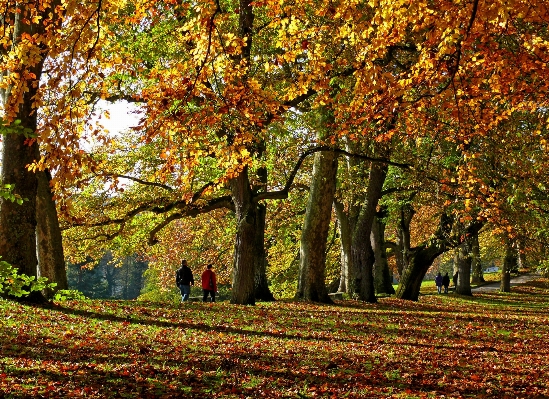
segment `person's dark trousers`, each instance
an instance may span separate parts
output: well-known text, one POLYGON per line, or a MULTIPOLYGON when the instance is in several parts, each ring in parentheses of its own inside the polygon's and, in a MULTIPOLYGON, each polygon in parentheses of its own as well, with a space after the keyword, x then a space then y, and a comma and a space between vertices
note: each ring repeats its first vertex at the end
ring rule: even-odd
POLYGON ((211 297, 211 302, 215 302, 215 291, 213 290, 209 290, 203 289, 203 302, 207 302, 208 296, 209 294, 211 297))

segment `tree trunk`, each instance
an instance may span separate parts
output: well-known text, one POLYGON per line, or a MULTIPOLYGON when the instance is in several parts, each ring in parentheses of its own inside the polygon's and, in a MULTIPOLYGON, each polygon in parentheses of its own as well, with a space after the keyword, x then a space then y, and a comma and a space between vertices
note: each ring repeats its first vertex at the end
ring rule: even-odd
POLYGON ((269 288, 266 272, 267 266, 266 254, 264 242, 266 213, 266 204, 257 204, 257 209, 255 241, 254 245, 255 247, 254 253, 255 255, 255 299, 261 301, 274 301, 275 299, 269 288))
POLYGON ((255 267, 256 257, 254 252, 256 240, 257 207, 253 201, 248 174, 248 169, 246 166, 243 171, 235 178, 230 181, 232 199, 235 207, 237 226, 234 255, 234 270, 231 299, 231 303, 235 304, 250 305, 255 305, 255 267))
POLYGON ((386 210, 382 209, 376 216, 372 225, 371 238, 371 244, 373 248, 375 260, 374 271, 374 285, 377 293, 390 294, 390 295, 395 293, 392 283, 392 275, 389 269, 386 252, 384 234, 385 236, 385 225, 384 218, 386 215, 386 210))
POLYGON ((505 236, 505 255, 502 268, 501 275, 500 288, 500 292, 510 292, 510 288, 511 272, 517 261, 516 256, 516 252, 511 239, 505 236))
POLYGON ((472 266, 471 264, 472 272, 472 284, 478 284, 484 282, 482 267, 480 256, 480 250, 478 234, 474 234, 471 239, 471 244, 472 266))
POLYGON ((334 201, 334 207, 338 221, 338 226, 340 234, 340 243, 341 251, 340 260, 341 264, 340 281, 338 292, 343 292, 352 293, 354 289, 353 279, 356 274, 352 266, 351 244, 352 242, 352 228, 350 218, 344 210, 344 204, 338 201, 334 201))
MULTIPOLYGON (((24 199, 22 205, 0 197, 0 256, 2 260, 12 264, 20 273, 30 276, 38 277, 36 246, 36 207, 37 181, 35 173, 28 170, 27 166, 40 158, 37 140, 30 141, 21 133, 5 135, 3 139, 2 154, 2 166, 1 179, 2 183, 14 185, 14 193, 24 199)), ((43 64, 43 60, 36 65, 30 68, 22 62, 21 70, 9 71, 23 76, 24 70, 34 73, 36 80, 28 83, 28 90, 22 93, 22 103, 18 106, 16 119, 21 120, 20 127, 30 132, 35 133, 37 126, 37 113, 33 105, 38 89, 43 64)), ((12 36, 14 45, 18 45, 22 35, 26 33, 32 36, 38 30, 35 25, 23 23, 21 14, 15 14, 14 29, 12 36)), ((13 87, 9 87, 2 90, 3 104, 5 108, 14 107, 12 97, 16 97, 20 94, 12 92, 13 87)), ((35 302, 42 302, 46 300, 40 292, 34 292, 25 299, 35 302)), ((20 5, 21 13, 26 13, 25 6, 20 5)))
POLYGON ((441 214, 439 225, 433 236, 425 243, 412 249, 407 249, 408 255, 407 266, 403 271, 395 294, 396 298, 416 301, 418 300, 422 281, 434 261, 438 256, 446 251, 446 238, 450 232, 452 227, 451 218, 444 214, 441 214))
POLYGON ((402 299, 417 301, 419 297, 421 285, 426 273, 432 265, 435 259, 445 251, 445 247, 439 243, 434 243, 431 245, 422 245, 411 250, 409 254, 408 264, 401 276, 395 295, 397 298, 402 299))
POLYGON ((410 224, 416 211, 408 204, 399 207, 400 215, 399 222, 397 226, 397 232, 395 254, 396 263, 399 276, 401 276, 408 265, 409 252, 410 246, 410 224))
POLYGON ((332 303, 327 291, 325 279, 325 266, 327 241, 331 217, 332 204, 334 199, 336 184, 337 164, 337 156, 332 152, 315 153, 313 172, 309 197, 301 238, 299 279, 296 298, 317 302, 332 303))
POLYGON ((378 202, 382 195, 382 188, 384 183, 388 168, 386 164, 372 163, 370 169, 368 185, 365 200, 363 204, 353 233, 352 250, 352 257, 354 266, 358 272, 358 289, 359 299, 368 302, 373 303, 377 302, 374 285, 373 276, 373 268, 375 260, 374 253, 370 240, 370 236, 378 202))
POLYGON ((59 227, 58 217, 49 182, 51 178, 48 170, 37 172, 38 186, 36 207, 37 217, 37 227, 36 231, 38 250, 39 275, 47 278, 49 282, 53 282, 57 284, 54 290, 46 292, 46 296, 51 296, 54 291, 68 289, 67 277, 66 273, 61 231, 59 227))
POLYGON ((456 288, 455 293, 461 295, 472 296, 470 281, 470 273, 472 260, 471 253, 471 248, 470 241, 465 241, 458 249, 458 279, 456 288))

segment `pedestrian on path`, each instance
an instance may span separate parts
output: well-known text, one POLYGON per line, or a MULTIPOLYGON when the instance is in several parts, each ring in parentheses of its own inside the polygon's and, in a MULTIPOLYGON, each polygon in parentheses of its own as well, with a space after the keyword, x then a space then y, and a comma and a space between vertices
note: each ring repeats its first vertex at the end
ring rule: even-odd
POLYGON ((450 278, 449 277, 448 272, 446 272, 442 279, 442 284, 444 288, 444 293, 447 294, 450 282, 450 278))
POLYGON ((211 302, 215 302, 215 295, 217 291, 216 275, 214 271, 212 270, 213 266, 212 264, 207 264, 207 269, 203 272, 201 277, 203 292, 203 302, 206 302, 209 295, 211 298, 211 302))
POLYGON ((443 278, 440 272, 438 272, 435 278, 435 283, 437 287, 438 294, 441 294, 442 285, 443 281, 443 278))

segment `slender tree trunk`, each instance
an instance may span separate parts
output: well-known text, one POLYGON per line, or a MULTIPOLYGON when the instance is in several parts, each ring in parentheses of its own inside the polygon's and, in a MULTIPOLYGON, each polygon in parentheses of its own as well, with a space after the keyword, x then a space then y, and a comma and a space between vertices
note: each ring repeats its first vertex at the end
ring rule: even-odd
POLYGON ((373 303, 377 302, 374 285, 373 276, 373 268, 375 261, 374 252, 371 245, 370 236, 373 222, 379 200, 382 195, 382 189, 387 172, 387 164, 372 163, 370 169, 368 185, 365 202, 362 207, 353 233, 352 252, 353 263, 358 272, 358 277, 359 299, 368 302, 373 303))
POLYGON ((45 294, 50 297, 55 291, 59 290, 68 289, 67 277, 66 273, 61 231, 59 225, 57 211, 53 200, 49 182, 51 178, 48 170, 37 172, 38 184, 37 201, 36 205, 37 219, 37 227, 36 232, 38 249, 39 271, 40 276, 48 278, 48 282, 55 282, 57 285, 53 291, 49 291, 45 294))
POLYGON ((457 249, 458 253, 458 279, 455 293, 461 295, 472 296, 470 281, 470 273, 472 261, 470 246, 470 242, 466 241, 457 249))
POLYGON ((524 247, 525 245, 523 240, 519 239, 517 242, 517 264, 519 269, 527 269, 528 267, 526 256, 526 252, 524 251, 524 247))
POLYGON ((400 207, 399 211, 400 213, 399 221, 397 227, 397 232, 395 254, 396 263, 399 276, 402 276, 403 272, 408 265, 409 252, 410 248, 410 224, 416 211, 409 205, 407 204, 400 207))
POLYGON ((471 244, 472 266, 472 284, 476 284, 484 282, 482 267, 480 256, 480 252, 479 239, 478 234, 474 234, 471 239, 471 244))
POLYGON ((386 212, 383 208, 376 216, 372 225, 371 242, 374 252, 375 259, 374 272, 374 282, 376 293, 390 294, 390 295, 395 293, 392 283, 392 275, 389 269, 386 252, 384 234, 385 236, 385 223, 383 219, 386 215, 386 212))
POLYGON ((255 256, 255 299, 261 301, 274 301, 274 297, 269 288, 266 272, 267 266, 266 254, 264 242, 266 219, 266 204, 257 204, 256 232, 255 237, 255 248, 254 252, 255 256))
POLYGON ((237 226, 234 255, 234 268, 231 303, 236 304, 251 305, 255 305, 255 269, 256 257, 255 252, 257 217, 257 208, 255 203, 254 203, 248 175, 248 169, 246 166, 243 171, 235 178, 230 181, 232 199, 235 207, 237 226))
POLYGON ((336 184, 337 164, 337 156, 332 152, 321 152, 315 154, 313 173, 309 198, 301 238, 300 261, 300 270, 296 298, 318 302, 331 303, 326 287, 325 276, 326 249, 331 217, 332 204, 334 199, 336 184))
POLYGON ((349 217, 345 211, 342 203, 338 201, 334 201, 334 209, 335 209, 338 221, 338 226, 340 234, 340 241, 341 251, 340 260, 341 264, 340 281, 338 292, 342 292, 353 293, 353 280, 356 274, 352 266, 351 243, 352 245, 352 225, 349 217))
POLYGON ((513 241, 509 238, 505 236, 505 255, 504 259, 501 273, 500 292, 510 292, 510 288, 511 272, 517 261, 516 256, 516 251, 513 245, 513 241))

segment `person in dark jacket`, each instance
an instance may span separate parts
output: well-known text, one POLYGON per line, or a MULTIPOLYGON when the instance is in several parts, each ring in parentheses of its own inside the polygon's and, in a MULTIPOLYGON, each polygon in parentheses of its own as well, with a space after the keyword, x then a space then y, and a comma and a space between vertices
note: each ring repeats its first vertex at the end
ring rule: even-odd
POLYGON ((442 284, 444 288, 444 293, 447 294, 448 292, 448 288, 450 283, 450 279, 448 273, 449 272, 446 272, 442 279, 442 284))
POLYGON ((203 293, 203 302, 207 302, 208 296, 211 296, 211 302, 215 302, 215 295, 217 291, 216 275, 214 271, 212 270, 213 266, 212 264, 208 264, 206 270, 202 274, 201 278, 203 293))
POLYGON ((435 282, 437 289, 439 295, 441 292, 443 278, 440 272, 438 272, 435 278, 435 282))
POLYGON ((194 280, 192 271, 189 267, 186 260, 182 260, 181 267, 177 270, 176 275, 176 283, 180 290, 182 299, 183 302, 188 300, 190 295, 190 289, 191 285, 194 285, 194 280))

